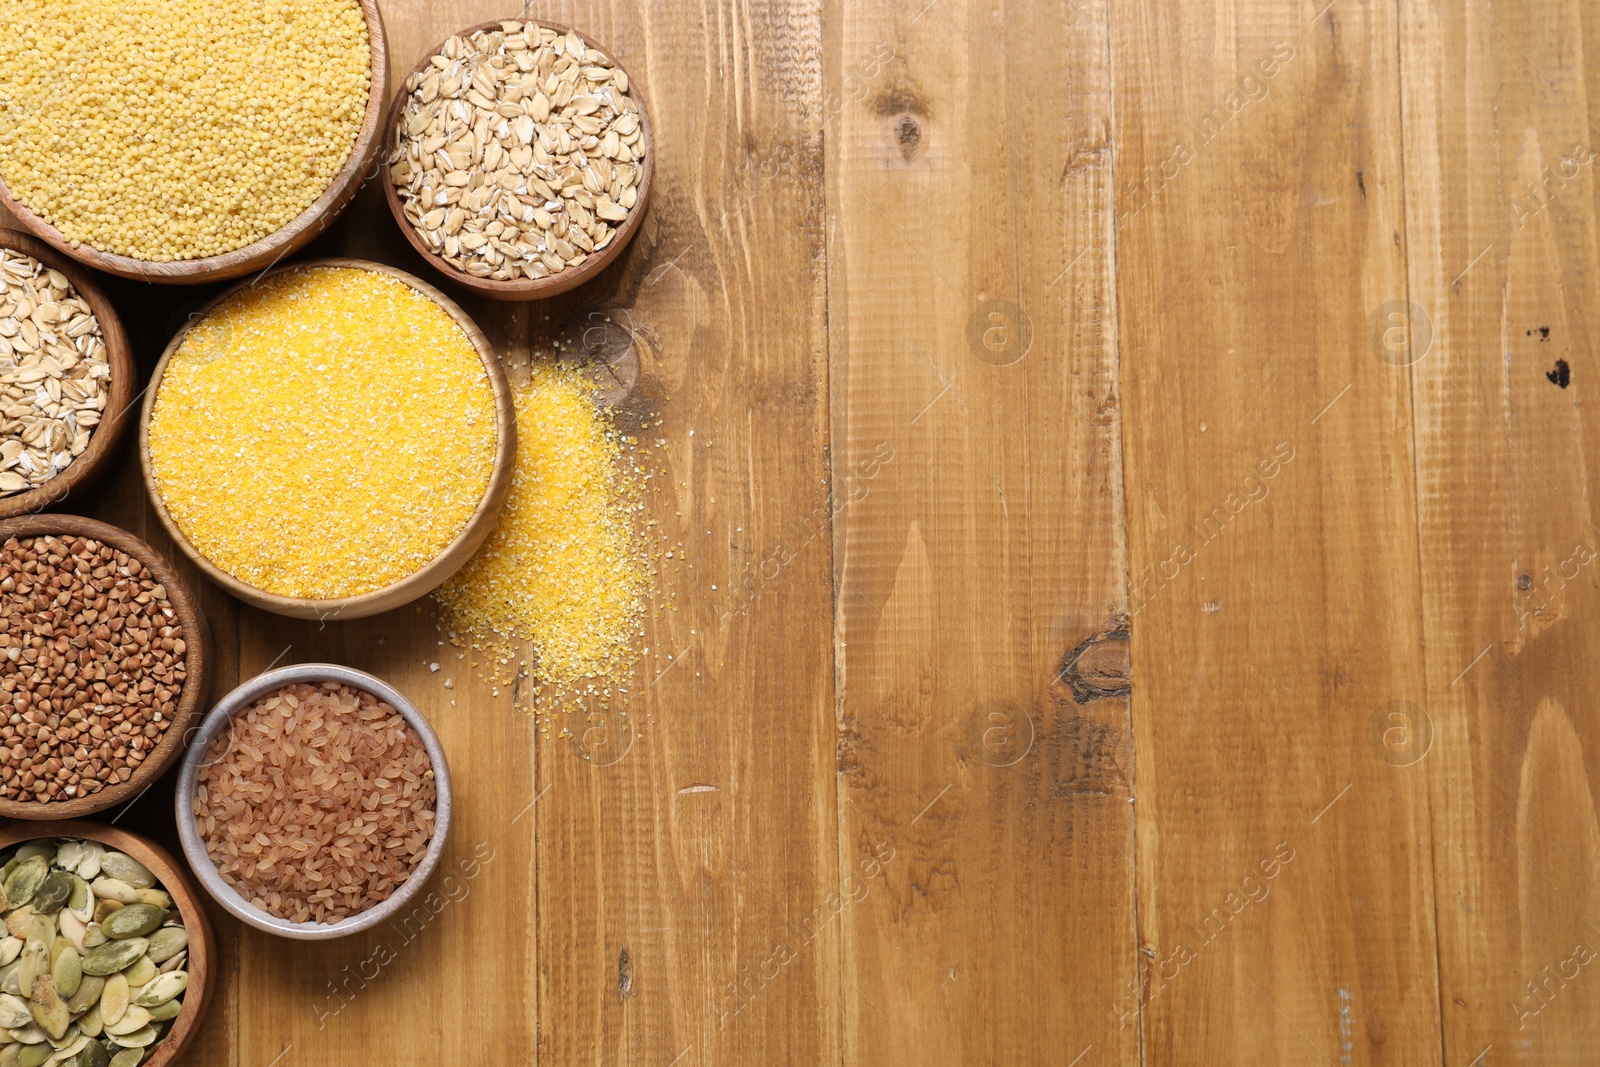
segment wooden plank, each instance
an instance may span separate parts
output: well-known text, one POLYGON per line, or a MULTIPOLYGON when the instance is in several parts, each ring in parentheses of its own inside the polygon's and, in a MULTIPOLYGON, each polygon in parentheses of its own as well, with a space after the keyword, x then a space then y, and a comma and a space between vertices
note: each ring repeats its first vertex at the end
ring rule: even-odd
POLYGON ((1424 701, 1408 384, 1405 371, 1378 357, 1372 340, 1395 342, 1384 304, 1406 297, 1395 9, 1383 3, 1154 5, 1117 0, 1111 18, 1117 81, 1118 282, 1124 375, 1134 656, 1144 1051, 1146 1062, 1422 1064, 1441 1057, 1424 772, 1397 765, 1381 743, 1392 701, 1424 701))
POLYGON ((1598 460, 1595 416, 1581 401, 1596 355, 1593 334, 1597 289, 1594 127, 1586 118, 1599 69, 1585 44, 1600 39, 1600 14, 1582 3, 1545 0, 1516 7, 1444 0, 1406 9, 1402 27, 1410 291, 1431 322, 1433 348, 1413 369, 1428 685, 1435 751, 1430 760, 1446 1063, 1586 1063, 1600 1044, 1600 983, 1589 977, 1600 941, 1593 862, 1600 844, 1594 796, 1600 733, 1593 711, 1600 694, 1591 641, 1600 607, 1591 476, 1598 460))
POLYGON ((1104 6, 1093 4, 1066 21, 1053 9, 940 0, 835 2, 828 6, 829 315, 833 390, 833 530, 837 556, 841 884, 830 908, 809 920, 820 944, 842 930, 844 1063, 1135 1063, 1137 1022, 1110 1010, 1135 973, 1126 641, 1101 640, 1063 677, 1073 651, 1119 628, 1126 609, 1112 282, 1110 91, 1104 6))

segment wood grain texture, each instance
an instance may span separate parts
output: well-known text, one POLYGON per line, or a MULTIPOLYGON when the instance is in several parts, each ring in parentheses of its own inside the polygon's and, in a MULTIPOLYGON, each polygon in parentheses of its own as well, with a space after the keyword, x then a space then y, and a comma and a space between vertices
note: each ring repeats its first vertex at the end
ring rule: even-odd
POLYGON ((1129 519, 1144 1052, 1146 1063, 1438 1063, 1440 1058, 1426 772, 1390 763, 1368 734, 1394 701, 1422 702, 1421 617, 1407 371, 1377 357, 1368 330, 1375 313, 1407 292, 1394 6, 1343 0, 1320 13, 1310 6, 1112 4, 1117 69, 1118 285, 1129 495, 1129 519))
POLYGON ((833 527, 836 561, 840 819, 838 912, 817 917, 819 946, 839 932, 846 1064, 1137 1062, 1138 1027, 1112 1010, 1135 975, 1131 754, 1125 639, 1102 641, 1100 691, 1074 696, 1074 649, 1120 629, 1126 614, 1112 263, 1109 61, 1103 5, 1064 21, 1040 5, 830 3, 827 94, 833 527))
MULTIPOLYGON (((530 720, 447 643, 425 606, 354 622, 292 621, 238 606, 176 554, 145 500, 134 447, 80 509, 142 535, 191 581, 213 625, 217 692, 271 665, 326 658, 380 674, 417 700, 451 755, 457 820, 427 913, 368 937, 289 950, 217 910, 217 1000, 189 1061, 223 1064, 532 1062, 685 1067, 719 1064, 1581 1064, 1594 1059, 1597 979, 1594 671, 1584 654, 1600 607, 1600 535, 1589 505, 1596 435, 1584 407, 1597 270, 1590 56, 1600 15, 1574 0, 1263 4, 1080 0, 1058 7, 945 0, 723 0, 688 6, 540 2, 527 11, 603 40, 650 94, 659 186, 627 252, 585 287, 544 302, 506 305, 443 281, 518 376, 551 341, 608 314, 634 341, 640 374, 620 411, 661 472, 646 509, 669 548, 629 701, 530 720)), ((429 277, 372 183, 306 254, 373 259, 429 277)), ((108 280, 143 372, 210 294, 108 280)), ((397 71, 452 31, 514 12, 482 0, 392 1, 384 10, 397 71)), ((170 777, 108 817, 173 847, 170 777)))
POLYGON ((1429 760, 1446 1063, 1591 1063, 1600 1047, 1600 983, 1593 974, 1600 936, 1600 897, 1594 872, 1600 837, 1595 798, 1600 742, 1592 639, 1600 610, 1593 489, 1599 428, 1583 399, 1596 363, 1597 231, 1592 113, 1600 16, 1590 5, 1549 0, 1517 7, 1445 0, 1407 8, 1401 24, 1410 292, 1431 323, 1433 347, 1412 369, 1427 658, 1427 710, 1435 729, 1429 760))

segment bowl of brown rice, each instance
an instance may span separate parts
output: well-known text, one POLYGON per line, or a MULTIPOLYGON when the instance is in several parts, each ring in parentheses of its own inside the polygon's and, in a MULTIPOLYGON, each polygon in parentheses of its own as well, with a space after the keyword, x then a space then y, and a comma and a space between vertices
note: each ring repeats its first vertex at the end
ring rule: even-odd
POLYGON ((225 910, 257 929, 298 940, 333 939, 369 929, 395 916, 420 892, 443 854, 451 813, 450 779, 444 752, 428 721, 402 693, 375 676, 336 664, 310 663, 270 670, 240 685, 217 704, 202 722, 180 769, 175 803, 180 842, 198 880, 225 910))

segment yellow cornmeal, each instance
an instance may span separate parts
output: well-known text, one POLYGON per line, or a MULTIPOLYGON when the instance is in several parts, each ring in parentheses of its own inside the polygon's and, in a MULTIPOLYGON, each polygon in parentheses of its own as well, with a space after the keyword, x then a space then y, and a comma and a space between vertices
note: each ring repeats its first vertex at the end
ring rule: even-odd
POLYGON ((496 530, 465 567, 436 593, 450 629, 531 642, 533 654, 532 668, 540 684, 559 687, 614 674, 631 658, 630 646, 641 630, 642 599, 647 573, 632 525, 633 496, 618 470, 622 442, 608 418, 592 399, 592 385, 572 371, 541 364, 534 367, 530 382, 517 390, 519 452, 510 495, 496 530))
POLYGON ((389 585, 431 562, 460 532, 487 488, 497 442, 493 390, 477 352, 460 326, 439 305, 396 279, 363 269, 316 267, 281 272, 235 294, 197 324, 167 364, 154 405, 149 434, 152 468, 161 499, 186 537, 215 565, 254 587, 279 595, 323 599, 360 595, 389 585))
POLYGON ((72 242, 152 262, 193 259, 237 250, 275 231, 304 211, 327 189, 350 155, 364 116, 371 80, 369 35, 358 0, 5 0, 0 47, 0 176, 18 199, 55 225, 72 242))

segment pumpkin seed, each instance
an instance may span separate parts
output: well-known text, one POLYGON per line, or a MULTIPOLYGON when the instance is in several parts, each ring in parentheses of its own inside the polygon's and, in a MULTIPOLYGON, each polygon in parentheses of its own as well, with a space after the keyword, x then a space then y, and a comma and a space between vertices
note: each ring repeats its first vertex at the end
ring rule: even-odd
POLYGON ((149 1009, 152 1021, 159 1022, 168 1021, 175 1018, 182 1011, 182 1001, 173 998, 154 1006, 149 1009))
POLYGON ((113 900, 123 905, 138 903, 137 889, 125 882, 113 877, 102 876, 91 883, 91 889, 96 897, 113 900))
POLYGON ((52 978, 47 974, 36 979, 28 1003, 30 1011, 36 1023, 52 1037, 59 1039, 64 1035, 72 1020, 66 1004, 54 987, 52 978))
POLYGON ((143 864, 121 852, 106 852, 101 861, 101 872, 109 878, 119 880, 135 889, 150 888, 155 885, 155 877, 143 864))
POLYGON ((157 1039, 157 1033, 153 1026, 147 1025, 128 1034, 107 1035, 113 1043, 128 1048, 142 1048, 151 1044, 157 1039))
POLYGON ((51 971, 51 975, 55 988, 60 995, 69 998, 76 993, 82 979, 81 958, 75 946, 69 943, 56 952, 51 971))
POLYGON ((6 928, 9 934, 20 939, 27 937, 27 932, 31 927, 34 914, 31 906, 24 905, 8 915, 5 921, 6 928))
POLYGON ((67 901, 71 894, 72 886, 69 875, 62 871, 50 871, 35 893, 31 902, 35 912, 42 914, 52 914, 59 910, 67 901))
POLYGON ((125 1048, 118 1052, 112 1057, 108 1067, 137 1067, 143 1060, 144 1050, 140 1048, 125 1048))
POLYGON ((146 955, 141 957, 121 972, 128 981, 130 988, 137 989, 147 984, 157 976, 158 970, 146 955))
POLYGON ((161 973, 168 973, 172 971, 184 968, 187 958, 187 952, 181 952, 160 965, 158 969, 161 973))
POLYGON ((54 1059, 59 1062, 63 1062, 72 1057, 90 1040, 76 1025, 71 1025, 62 1039, 50 1039, 50 1043, 56 1051, 54 1059))
POLYGON ((17 1067, 23 1045, 16 1043, 9 1043, 0 1048, 0 1067, 17 1067))
POLYGON ((86 841, 82 843, 86 851, 83 860, 77 865, 76 870, 79 876, 87 880, 96 878, 101 872, 103 858, 108 851, 97 842, 86 841))
POLYGON ((68 1008, 76 1015, 82 1013, 90 1006, 98 1003, 107 980, 102 977, 84 975, 77 990, 68 1000, 68 1008))
POLYGON ((186 948, 188 940, 187 932, 182 926, 164 926, 150 936, 148 954, 153 961, 159 964, 168 961, 186 948))
POLYGON ((39 839, 25 843, 19 847, 13 857, 19 863, 38 856, 48 860, 54 853, 55 847, 49 839, 39 839))
POLYGON ((28 1026, 33 1022, 27 1003, 19 997, 9 994, 0 994, 0 1026, 8 1030, 28 1026))
POLYGON ((148 1008, 169 1001, 186 990, 188 979, 188 972, 176 971, 170 973, 159 975, 141 990, 134 998, 134 1004, 148 1008))
POLYGON ((115 1023, 108 1023, 105 1027, 105 1033, 112 1037, 127 1035, 147 1025, 151 1020, 150 1012, 145 1008, 137 1006, 130 1006, 122 1018, 115 1023))
POLYGON ((18 1067, 41 1067, 53 1054, 53 1050, 47 1041, 24 1045, 18 1060, 18 1067))
POLYGON ((172 903, 170 895, 159 889, 149 888, 137 889, 139 902, 165 909, 170 908, 172 903))
POLYGON ((109 1067, 111 1056, 102 1042, 88 1038, 85 1045, 77 1054, 73 1067, 109 1067))
POLYGON ((21 959, 0 968, 0 992, 21 996, 20 977, 21 959))
POLYGON ((136 937, 144 937, 157 931, 168 916, 166 910, 151 904, 137 903, 126 906, 108 916, 101 925, 108 938, 120 940, 136 937))
POLYGON ((77 1022, 82 1032, 92 1037, 98 1037, 103 1031, 103 1023, 100 1012, 100 1004, 96 1002, 90 1006, 77 1022))
POLYGON ((29 1025, 18 1028, 12 1028, 9 1032, 11 1039, 26 1044, 30 1044, 42 1042, 48 1042, 48 1036, 44 1030, 31 1020, 31 1011, 29 1025))
POLYGON ((84 960, 83 969, 84 974, 106 976, 113 972, 122 970, 143 956, 148 944, 146 938, 137 937, 123 940, 110 941, 91 950, 84 960))
POLYGON ((95 924, 87 929, 84 938, 84 946, 87 951, 106 943, 108 939, 99 925, 95 924))
POLYGON ((118 973, 108 976, 99 1004, 102 1023, 106 1026, 114 1025, 121 1020, 131 1003, 130 985, 124 975, 118 973))
POLYGON ((93 918, 94 898, 88 883, 80 875, 71 875, 72 889, 67 906, 70 912, 83 922, 88 923, 93 918))
POLYGON ((15 960, 22 950, 24 942, 21 938, 10 936, 0 939, 0 967, 15 960))
POLYGON ((4 883, 4 890, 8 906, 19 907, 28 904, 45 880, 49 872, 49 861, 42 855, 34 855, 24 860, 20 860, 7 876, 4 883))
POLYGON ((18 995, 31 990, 34 982, 49 971, 48 946, 30 941, 19 958, 19 967, 16 973, 18 995))
POLYGON ((91 921, 95 923, 102 923, 110 914, 124 906, 118 901, 107 899, 98 899, 91 916, 91 921))
POLYGON ((80 955, 88 951, 83 944, 83 940, 88 931, 87 925, 75 915, 73 911, 68 908, 60 911, 57 916, 62 937, 70 943, 77 950, 80 955))

